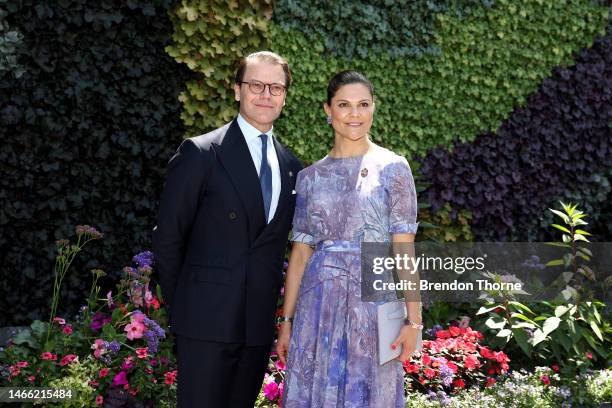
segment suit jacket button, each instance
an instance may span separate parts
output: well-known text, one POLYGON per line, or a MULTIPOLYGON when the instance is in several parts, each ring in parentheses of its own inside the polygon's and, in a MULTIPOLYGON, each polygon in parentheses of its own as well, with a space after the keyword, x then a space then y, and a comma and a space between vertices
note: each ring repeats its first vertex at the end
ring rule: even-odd
POLYGON ((227 215, 229 215, 229 219, 231 220, 235 220, 237 218, 237 214, 235 212, 231 212, 227 215))

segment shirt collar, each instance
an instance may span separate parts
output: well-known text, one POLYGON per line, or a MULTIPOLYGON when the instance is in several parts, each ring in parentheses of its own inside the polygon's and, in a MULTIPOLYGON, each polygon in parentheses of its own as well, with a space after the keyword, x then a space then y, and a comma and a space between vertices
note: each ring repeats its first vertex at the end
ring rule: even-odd
MULTIPOLYGON (((249 123, 243 118, 241 114, 238 114, 237 122, 248 144, 257 139, 263 133, 257 129, 249 123)), ((273 127, 267 132, 265 132, 271 140, 273 133, 273 127)))

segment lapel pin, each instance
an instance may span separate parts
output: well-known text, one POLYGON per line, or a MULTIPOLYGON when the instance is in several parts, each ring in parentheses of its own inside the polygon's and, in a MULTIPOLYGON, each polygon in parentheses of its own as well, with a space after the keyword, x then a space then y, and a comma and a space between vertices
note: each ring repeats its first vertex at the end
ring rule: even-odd
POLYGON ((368 173, 368 169, 367 168, 363 168, 360 173, 363 178, 367 177, 368 173))
POLYGON ((291 171, 289 171, 289 177, 293 177, 293 172, 291 171))
POLYGON ((296 194, 296 190, 292 190, 291 194, 294 195, 296 194))

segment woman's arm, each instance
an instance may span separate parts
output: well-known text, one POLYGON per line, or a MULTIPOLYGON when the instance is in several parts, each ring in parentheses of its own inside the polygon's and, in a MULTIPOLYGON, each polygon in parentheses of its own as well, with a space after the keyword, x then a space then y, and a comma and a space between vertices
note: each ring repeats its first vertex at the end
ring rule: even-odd
MULTIPOLYGON (((293 318, 298 297, 299 289, 304 271, 307 263, 313 252, 312 247, 300 242, 294 242, 290 256, 285 285, 283 309, 283 317, 288 317, 293 318)), ((282 363, 286 365, 292 321, 283 321, 280 326, 276 348, 279 358, 282 363)))

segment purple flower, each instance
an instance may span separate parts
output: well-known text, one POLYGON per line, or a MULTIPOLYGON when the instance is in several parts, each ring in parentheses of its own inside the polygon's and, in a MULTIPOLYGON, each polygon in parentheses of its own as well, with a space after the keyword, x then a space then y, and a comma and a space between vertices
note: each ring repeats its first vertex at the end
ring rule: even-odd
POLYGON ((450 386, 452 382, 453 378, 453 371, 446 364, 442 364, 440 367, 440 375, 441 375, 444 386, 450 386))
POLYGON ((96 312, 93 317, 92 320, 90 327, 92 330, 96 331, 100 329, 105 325, 111 322, 112 318, 100 312, 96 312))
POLYGON ((127 375, 125 371, 120 371, 113 379, 112 385, 116 387, 128 384, 127 377, 127 375))
POLYGON ((152 252, 150 251, 145 251, 138 254, 133 257, 133 262, 135 262, 138 266, 139 267, 151 267, 153 264, 154 260, 154 256, 152 252))
POLYGON ((114 340, 107 344, 106 347, 106 348, 114 354, 118 353, 121 347, 120 343, 114 340))

